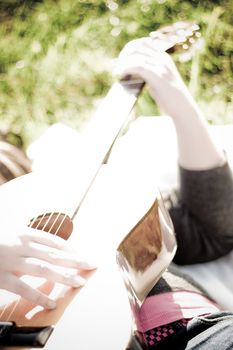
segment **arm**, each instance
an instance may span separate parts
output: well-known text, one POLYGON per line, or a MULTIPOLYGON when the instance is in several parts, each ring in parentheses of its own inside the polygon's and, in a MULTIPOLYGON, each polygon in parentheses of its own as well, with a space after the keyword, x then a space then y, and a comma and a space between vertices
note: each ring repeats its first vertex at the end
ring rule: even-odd
POLYGON ((141 76, 146 82, 151 95, 154 99, 163 113, 169 115, 172 119, 176 128, 180 165, 187 169, 198 170, 208 169, 215 166, 221 165, 226 161, 223 152, 216 147, 209 132, 208 125, 199 108, 182 79, 171 57, 166 53, 159 50, 159 43, 151 38, 142 38, 128 43, 122 51, 119 57, 119 61, 117 73, 123 76, 129 74, 141 76))
POLYGON ((162 111, 171 117, 175 127, 178 146, 178 160, 180 167, 180 186, 178 196, 178 203, 174 203, 170 211, 177 236, 178 249, 175 258, 175 262, 185 264, 207 261, 217 258, 229 252, 233 246, 233 182, 232 173, 228 165, 223 152, 216 145, 209 130, 208 124, 201 111, 182 80, 174 63, 168 54, 158 50, 158 43, 149 38, 143 38, 127 44, 121 53, 119 60, 118 73, 123 76, 129 74, 141 76, 146 82, 153 97, 162 111))

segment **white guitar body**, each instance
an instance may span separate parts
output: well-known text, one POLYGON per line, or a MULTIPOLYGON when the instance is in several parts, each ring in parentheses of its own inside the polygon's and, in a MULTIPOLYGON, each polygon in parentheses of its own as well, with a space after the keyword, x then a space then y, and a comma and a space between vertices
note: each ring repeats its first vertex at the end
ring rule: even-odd
MULTIPOLYGON (((156 196, 154 185, 150 180, 146 182, 151 185, 145 188, 145 179, 140 174, 132 180, 132 173, 128 172, 128 176, 121 168, 118 173, 108 165, 104 165, 73 223, 75 228, 68 241, 86 261, 93 261, 97 263, 98 268, 92 275, 85 286, 81 289, 75 289, 49 283, 32 277, 27 279, 28 284, 36 285, 43 285, 43 291, 51 294, 58 302, 58 307, 53 311, 46 311, 22 299, 16 304, 19 297, 2 290, 0 294, 1 308, 1 320, 15 321, 17 324, 34 326, 55 325, 55 328, 45 347, 50 350, 77 349, 88 350, 92 348, 117 350, 125 348, 130 335, 131 323, 131 313, 126 290, 116 262, 116 255, 117 247, 125 236, 140 219, 153 203, 156 196)), ((75 194, 78 194, 78 173, 74 177, 76 186, 72 184, 71 180, 62 182, 63 176, 54 178, 49 177, 48 174, 38 174, 34 173, 20 177, 0 187, 1 234, 10 235, 20 233, 30 220, 44 213, 56 212, 60 211, 71 216, 77 202, 75 194)))

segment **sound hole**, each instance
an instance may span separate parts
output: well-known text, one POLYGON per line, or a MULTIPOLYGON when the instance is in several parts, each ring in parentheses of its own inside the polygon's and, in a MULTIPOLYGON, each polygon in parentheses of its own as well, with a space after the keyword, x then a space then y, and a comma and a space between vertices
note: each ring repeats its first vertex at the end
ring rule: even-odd
POLYGON ((71 234, 73 230, 73 223, 71 219, 70 219, 68 215, 61 213, 48 213, 40 215, 39 216, 30 220, 30 224, 28 226, 33 228, 57 235, 61 237, 66 240, 68 239, 71 234))

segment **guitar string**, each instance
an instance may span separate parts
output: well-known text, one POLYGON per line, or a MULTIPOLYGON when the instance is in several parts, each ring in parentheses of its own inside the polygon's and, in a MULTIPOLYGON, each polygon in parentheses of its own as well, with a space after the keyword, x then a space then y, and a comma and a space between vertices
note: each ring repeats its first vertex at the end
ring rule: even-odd
MULTIPOLYGON (((55 219, 50 227, 50 228, 47 232, 52 234, 52 230, 59 219, 59 217, 63 214, 58 212, 54 213, 53 215, 56 215, 56 219, 55 219)), ((54 235, 57 235, 57 231, 55 231, 54 235)))
POLYGON ((53 213, 58 215, 57 216, 49 230, 46 232, 51 233, 53 228, 56 224, 61 216, 63 216, 63 218, 57 228, 55 232, 54 233, 55 236, 58 235, 59 232, 66 218, 67 216, 68 218, 68 216, 60 212, 61 213, 53 213))
POLYGON ((60 230, 63 224, 68 216, 68 215, 60 213, 60 215, 64 215, 64 216, 59 225, 57 229, 54 234, 55 236, 59 234, 58 233, 60 230))

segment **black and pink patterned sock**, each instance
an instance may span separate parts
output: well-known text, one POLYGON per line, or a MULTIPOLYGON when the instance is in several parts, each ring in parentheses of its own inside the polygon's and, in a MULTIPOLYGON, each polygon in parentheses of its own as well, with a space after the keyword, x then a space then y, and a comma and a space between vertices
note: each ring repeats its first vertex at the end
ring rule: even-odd
POLYGON ((190 319, 181 319, 181 320, 170 323, 169 324, 160 326, 150 330, 142 334, 147 347, 152 349, 158 344, 164 341, 166 338, 171 336, 175 334, 182 329, 185 328, 189 320, 190 319))

